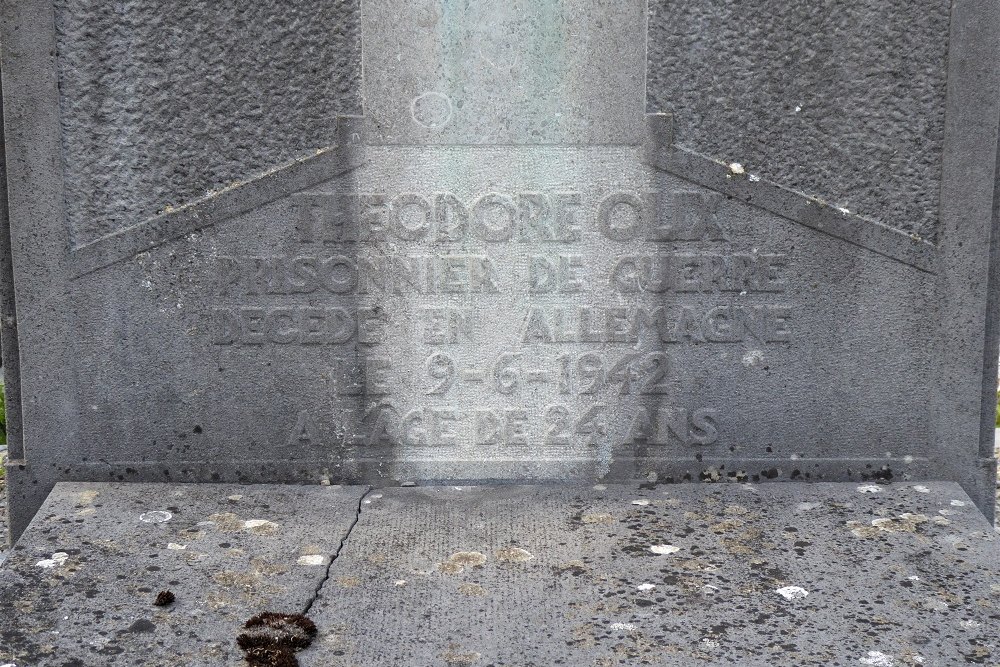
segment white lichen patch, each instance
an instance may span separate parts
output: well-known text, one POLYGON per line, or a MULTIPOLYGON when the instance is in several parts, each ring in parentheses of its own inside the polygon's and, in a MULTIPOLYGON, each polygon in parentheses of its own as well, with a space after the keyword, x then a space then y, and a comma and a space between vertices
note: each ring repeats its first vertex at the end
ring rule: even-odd
POLYGON ((891 533, 916 532, 919 525, 930 521, 930 517, 923 514, 904 513, 896 517, 882 517, 871 521, 870 526, 858 521, 848 521, 847 525, 855 536, 863 538, 872 538, 882 533, 891 533))
POLYGON ((449 558, 449 561, 461 564, 461 565, 466 566, 481 567, 486 563, 487 559, 485 555, 479 552, 473 551, 462 551, 453 553, 449 558))
POLYGON ((461 594, 473 597, 481 597, 487 595, 487 590, 479 584, 465 583, 458 586, 458 592, 461 594))
POLYGON ((462 650, 456 645, 451 645, 448 651, 442 654, 441 656, 445 663, 451 667, 468 667, 479 661, 482 656, 479 652, 462 650))
POLYGON ((761 181, 761 177, 755 174, 750 174, 748 178, 752 182, 756 183, 761 181))
POLYGON ((167 544, 167 550, 186 550, 187 546, 171 542, 167 544))
POLYGON ((243 528, 252 532, 259 534, 273 534, 278 531, 280 527, 278 523, 263 519, 251 519, 243 522, 243 528))
POLYGON ((844 215, 848 215, 851 213, 849 209, 845 207, 838 207, 837 209, 840 213, 844 215))
POLYGON ((66 552, 54 552, 50 558, 41 560, 35 563, 36 567, 39 567, 47 569, 62 566, 68 560, 69 556, 66 552))
POLYGON ((732 174, 738 175, 742 175, 746 172, 742 164, 737 162, 733 162, 728 165, 729 169, 732 174))
POLYGON ((161 523, 170 521, 172 518, 172 513, 165 511, 151 511, 140 514, 139 520, 146 523, 161 523))
POLYGON ((401 580, 396 580, 393 582, 395 587, 403 587, 407 585, 407 580, 399 579, 401 580))
POLYGON ((894 667, 895 661, 893 657, 879 651, 869 651, 866 657, 859 658, 860 664, 868 665, 872 667, 894 667))
POLYGON ((979 628, 983 625, 979 622, 971 619, 969 620, 964 620, 959 623, 960 626, 965 629, 974 630, 979 628))
POLYGON ((676 553, 680 551, 679 547, 673 545, 663 544, 649 546, 649 550, 653 553, 659 555, 668 555, 676 553))
POLYGON ((233 495, 227 496, 227 499, 234 502, 239 501, 243 499, 243 495, 239 494, 235 494, 233 495))
POLYGON ((882 489, 879 485, 869 484, 867 485, 862 485, 857 487, 857 491, 860 493, 881 493, 882 489))
POLYGON ((603 491, 607 489, 607 486, 602 484, 598 484, 591 487, 595 490, 599 491, 603 491))
POLYGON ((636 630, 636 625, 629 623, 613 623, 609 625, 609 629, 614 631, 631 632, 636 630))
POLYGON ((637 586, 637 590, 641 592, 647 592, 655 589, 657 587, 651 583, 644 583, 637 586))
POLYGON ((480 552, 472 551, 460 551, 452 554, 446 561, 437 564, 436 569, 440 572, 446 574, 456 574, 460 573, 467 567, 482 567, 487 561, 486 556, 480 552))
POLYGON ((950 505, 953 506, 958 507, 962 507, 966 506, 967 503, 964 501, 954 499, 950 501, 950 505))
POLYGON ((910 488, 919 493, 928 493, 931 491, 928 487, 920 485, 916 485, 910 488))
POLYGON ((787 600, 792 600, 805 598, 809 594, 808 591, 801 587, 797 586, 786 586, 776 590, 775 592, 787 600))
POLYGON ((325 564, 326 558, 322 555, 306 555, 298 557, 297 561, 299 565, 310 566, 321 566, 325 564))
POLYGON ((530 552, 520 547, 508 547, 498 550, 495 555, 498 561, 513 563, 523 563, 533 559, 534 555, 530 552))
POLYGON ((88 490, 75 493, 76 501, 77 504, 91 504, 99 495, 99 491, 89 490, 88 490))
POLYGON ((640 499, 631 501, 632 506, 633 505, 642 506, 646 506, 650 505, 650 501, 646 499, 640 499))
MULTIPOLYGON (((383 494, 372 494, 364 499, 363 504, 371 504, 375 500, 383 498, 383 494)), ((456 490, 461 490, 461 487, 455 487, 456 490)))
POLYGON ((948 603, 936 597, 928 597, 921 604, 922 608, 938 612, 943 612, 949 609, 948 603))
POLYGON ((847 521, 846 525, 855 536, 861 538, 873 538, 879 534, 879 529, 859 521, 847 521))
POLYGON ((796 512, 805 512, 813 510, 819 508, 822 504, 818 502, 799 502, 796 507, 796 512))
POLYGON ((764 353, 760 350, 751 350, 744 354, 742 358, 742 363, 746 368, 755 367, 761 365, 764 359, 764 353))

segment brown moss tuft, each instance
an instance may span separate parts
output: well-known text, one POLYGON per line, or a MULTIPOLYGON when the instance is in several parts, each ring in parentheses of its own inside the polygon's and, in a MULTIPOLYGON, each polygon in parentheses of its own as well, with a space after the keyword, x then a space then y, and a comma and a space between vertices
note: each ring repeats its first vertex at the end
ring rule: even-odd
POLYGON ((301 614, 286 614, 271 612, 264 612, 249 619, 244 625, 244 631, 237 636, 237 643, 244 652, 246 661, 250 667, 299 667, 293 652, 309 647, 318 631, 313 621, 301 614))
POLYGON ((175 596, 170 590, 163 590, 158 593, 153 603, 155 606, 159 606, 161 607, 171 605, 175 600, 175 596))

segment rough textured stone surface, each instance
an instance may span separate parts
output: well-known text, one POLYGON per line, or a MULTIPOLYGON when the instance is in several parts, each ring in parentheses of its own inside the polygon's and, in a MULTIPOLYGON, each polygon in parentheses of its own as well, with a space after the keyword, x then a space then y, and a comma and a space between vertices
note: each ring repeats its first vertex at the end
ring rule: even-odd
POLYGON ((337 114, 361 114, 359 1, 294 0, 278 3, 248 3, 235 0, 206 0, 165 4, 149 0, 121 2, 56 0, 55 5, 66 190, 66 214, 75 244, 81 244, 141 222, 169 207, 176 207, 206 194, 334 143, 337 114))
MULTIPOLYGON (((684 116, 645 115, 644 84, 675 68, 700 78, 697 39, 676 62, 655 51, 645 64, 646 0, 505 3, 387 0, 361 22, 367 117, 337 120, 335 145, 254 177, 254 151, 284 151, 333 116, 306 113, 335 92, 306 93, 313 76, 340 82, 338 65, 304 49, 341 24, 295 19, 313 5, 242 10, 198 4, 154 10, 147 4, 52 6, 50 0, 2 4, 4 122, 13 278, 0 273, 4 303, 16 296, 16 349, 4 347, 5 364, 21 360, 20 383, 7 404, 23 417, 23 437, 12 435, 8 471, 14 535, 18 535, 56 481, 435 483, 552 481, 852 481, 957 480, 988 514, 995 494, 992 415, 1000 298, 994 217, 1000 85, 1000 14, 987 2, 955 2, 947 35, 938 12, 908 15, 904 40, 892 11, 889 32, 921 70, 891 92, 896 105, 948 78, 945 142, 926 145, 927 160, 941 165, 936 245, 789 189, 753 164, 723 163, 684 146, 684 116), (165 123, 157 107, 176 109, 156 151, 95 150, 98 156, 142 155, 166 162, 184 154, 209 172, 219 151, 244 146, 222 163, 241 166, 240 183, 78 247, 66 211, 92 201, 65 157, 74 132, 98 133, 107 126, 99 113, 61 113, 65 104, 93 104, 81 81, 103 77, 140 123, 165 123), (224 72, 218 84, 181 93, 162 82, 196 77, 180 54, 186 39, 191 53, 224 72), (248 119, 260 97, 275 102, 261 118, 295 121, 282 140, 248 119), (120 85, 121 61, 133 56, 113 34, 136 39, 136 88, 120 85), (216 146, 190 142, 206 122, 216 146), (59 72, 82 77, 77 89, 60 88, 59 72)), ((798 2, 771 5, 736 48, 766 54, 812 30, 830 68, 860 75, 896 62, 860 43, 880 36, 874 4, 831 9, 825 24, 798 2), (844 15, 867 27, 853 31, 837 22, 844 15)), ((882 208, 922 206, 910 187, 864 167, 871 155, 864 122, 844 122, 840 87, 815 88, 831 141, 863 162, 837 171, 888 184, 882 208)), ((938 117, 923 107, 890 123, 875 103, 872 121, 897 138, 938 117)), ((721 32, 708 21, 688 26, 709 43, 721 32)), ((146 180, 112 177, 121 183, 173 183, 154 169, 146 180)), ((719 138, 748 136, 745 127, 719 127, 719 138)), ((118 169, 110 162, 93 170, 101 179, 118 169)), ((798 132, 782 125, 775 146, 798 132)))
POLYGON ((366 142, 391 144, 434 143, 469 145, 540 144, 633 144, 641 135, 644 85, 644 0, 588 0, 584 2, 505 0, 501 2, 442 2, 418 0, 410 2, 366 2, 362 30, 365 47, 363 56, 366 142))
POLYGON ((727 162, 738 162, 756 174, 929 240, 937 238, 944 131, 947 46, 950 0, 797 0, 793 1, 687 0, 673 1, 651 0, 649 32, 648 109, 674 113, 679 144, 727 162))
MULTIPOLYGON (((6 500, 6 480, 5 469, 0 474, 0 565, 6 557, 7 550, 9 546, 9 535, 8 510, 6 500)), ((6 463, 6 451, 0 451, 0 468, 4 467, 6 463)))
POLYGON ((0 657, 22 667, 153 665, 237 666, 241 663, 235 642, 239 625, 258 611, 307 611, 320 632, 311 646, 296 655, 303 667, 398 666, 456 667, 642 664, 677 667, 690 665, 815 666, 994 664, 1000 652, 1000 539, 957 484, 928 481, 922 484, 626 485, 559 487, 445 487, 362 489, 149 485, 59 485, 0 573, 0 657), (305 544, 335 558, 329 568, 296 564, 305 544), (138 514, 174 506, 170 522, 143 524, 138 514), (177 595, 172 607, 152 607, 156 592, 167 586, 177 595), (250 518, 278 523, 245 527, 250 518))
POLYGON ((350 535, 311 613, 321 634, 300 660, 305 666, 394 665, 775 665, 816 666, 993 664, 1000 653, 999 538, 956 484, 929 483, 921 485, 805 484, 564 488, 444 488, 375 490, 364 499, 360 521, 350 535))
POLYGON ((119 484, 64 483, 57 486, 0 572, 0 660, 20 666, 185 665, 211 667, 242 664, 242 654, 235 641, 239 629, 252 615, 265 611, 300 613, 309 606, 326 575, 328 565, 357 518, 359 501, 367 488, 214 485, 119 484), (172 591, 176 601, 166 606, 154 606, 159 591, 172 591))

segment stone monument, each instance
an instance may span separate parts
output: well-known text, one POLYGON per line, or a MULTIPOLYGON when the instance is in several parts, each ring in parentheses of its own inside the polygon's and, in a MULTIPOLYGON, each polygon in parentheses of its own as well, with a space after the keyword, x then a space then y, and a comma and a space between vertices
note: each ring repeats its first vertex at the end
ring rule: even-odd
POLYGON ((997 15, 985 3, 930 1, 916 18, 887 1, 830 6, 831 18, 807 2, 783 6, 774 28, 755 10, 711 2, 647 3, 643 0, 535 3, 295 2, 249 8, 207 1, 163 12, 158 4, 18 0, 3 7, 3 77, 10 271, 5 272, 4 351, 11 430, 9 493, 16 536, 57 481, 425 483, 560 481, 957 481, 991 517, 994 481, 992 408, 997 347, 992 240, 998 116, 997 15))
POLYGON ((0 235, 0 289, 10 434, 9 491, 16 542, 0 572, 0 667, 435 665, 876 665, 986 664, 1000 654, 1000 561, 993 526, 993 415, 998 341, 995 230, 1000 90, 1000 12, 987 0, 787 1, 647 0, 287 0, 283 3, 19 0, 2 4, 2 72, 7 220, 0 235))

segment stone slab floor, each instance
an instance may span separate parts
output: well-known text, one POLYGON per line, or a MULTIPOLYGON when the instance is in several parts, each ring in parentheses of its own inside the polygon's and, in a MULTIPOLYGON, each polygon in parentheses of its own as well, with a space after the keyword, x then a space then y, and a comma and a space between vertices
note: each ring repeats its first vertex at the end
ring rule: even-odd
POLYGON ((237 640, 247 619, 262 612, 305 614, 318 629, 310 644, 252 664, 316 667, 395 666, 488 667, 654 665, 937 665, 1000 664, 1000 537, 956 484, 927 482, 902 484, 638 485, 387 488, 131 484, 59 484, 0 570, 0 663, 18 667, 134 665, 247 665, 237 640), (170 590, 175 601, 162 607, 152 603, 161 591, 170 590))

